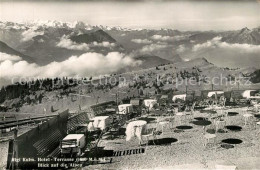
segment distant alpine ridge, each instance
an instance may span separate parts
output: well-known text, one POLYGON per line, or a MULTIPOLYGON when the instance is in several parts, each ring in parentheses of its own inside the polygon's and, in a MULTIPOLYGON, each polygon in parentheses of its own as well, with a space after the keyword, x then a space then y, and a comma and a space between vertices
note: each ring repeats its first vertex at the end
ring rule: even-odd
POLYGON ((58 21, 35 21, 26 23, 0 22, 0 52, 21 57, 24 60, 30 63, 35 63, 39 65, 45 65, 54 62, 60 62, 65 60, 72 56, 79 56, 85 53, 99 53, 105 55, 111 52, 118 52, 123 53, 137 59, 148 62, 142 65, 146 68, 150 65, 154 66, 154 61, 158 62, 158 65, 170 62, 172 63, 199 58, 205 58, 210 62, 216 65, 236 68, 239 67, 259 67, 260 39, 260 27, 249 29, 246 27, 240 30, 228 31, 184 31, 169 29, 161 29, 157 30, 147 29, 131 29, 118 27, 96 26, 92 26, 83 22, 76 21, 71 23, 58 21), (227 44, 220 44, 222 42, 227 44))

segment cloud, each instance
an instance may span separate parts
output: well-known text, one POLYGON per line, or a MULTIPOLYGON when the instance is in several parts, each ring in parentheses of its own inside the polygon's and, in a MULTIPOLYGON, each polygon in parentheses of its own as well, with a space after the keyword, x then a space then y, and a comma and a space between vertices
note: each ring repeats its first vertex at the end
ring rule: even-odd
POLYGON ((116 44, 115 43, 105 42, 105 41, 100 43, 96 42, 94 42, 90 44, 83 43, 77 44, 79 43, 74 42, 66 36, 65 35, 61 37, 60 42, 58 42, 56 46, 62 48, 64 48, 74 50, 79 50, 88 51, 91 49, 89 48, 95 47, 99 47, 112 48, 116 46, 116 44))
POLYGON ((105 55, 98 53, 85 53, 79 56, 72 56, 66 60, 61 62, 53 62, 49 64, 44 66, 40 66, 36 64, 31 64, 25 61, 21 61, 15 62, 10 60, 6 60, 0 63, 0 78, 7 79, 11 80, 13 77, 17 79, 23 77, 37 77, 42 78, 51 77, 74 76, 79 76, 83 77, 88 76, 92 76, 111 73, 128 66, 140 65, 141 61, 134 59, 122 53, 116 52, 111 52, 105 55))
POLYGON ((245 53, 252 53, 259 54, 260 52, 260 45, 243 44, 239 44, 237 43, 231 44, 226 42, 222 42, 221 39, 221 37, 215 37, 213 39, 201 44, 198 44, 194 45, 192 50, 195 51, 201 50, 207 48, 218 48, 216 47, 223 49, 235 50, 236 52, 245 53))
POLYGON ((14 55, 12 55, 0 52, 0 62, 7 60, 13 61, 17 61, 22 60, 22 58, 18 56, 14 55))
POLYGON ((217 45, 221 48, 231 49, 238 50, 241 52, 252 53, 260 54, 260 45, 243 44, 234 43, 236 44, 231 44, 224 42, 222 42, 217 45))
POLYGON ((131 41, 138 44, 150 44, 153 42, 147 39, 132 39, 131 41))
POLYGON ((151 37, 151 39, 161 41, 167 41, 175 39, 174 38, 170 36, 154 35, 151 37))
POLYGON ((206 48, 214 48, 220 43, 221 37, 217 37, 213 38, 213 39, 201 44, 198 44, 194 45, 192 50, 195 51, 196 51, 206 48))
POLYGON ((111 48, 116 46, 116 44, 114 43, 112 43, 104 41, 100 43, 96 42, 94 42, 88 45, 91 47, 102 47, 111 48))
POLYGON ((57 42, 59 43, 55 46, 62 48, 64 48, 72 50, 79 50, 88 51, 90 49, 88 44, 84 43, 78 44, 74 42, 69 39, 68 38, 68 37, 64 35, 63 37, 62 35, 60 42, 57 42))
POLYGON ((170 46, 166 45, 167 44, 150 44, 152 45, 147 45, 143 47, 140 51, 141 52, 151 52, 164 49, 170 46))
POLYGON ((177 52, 180 53, 184 52, 186 49, 185 45, 179 45, 177 49, 177 52))
POLYGON ((169 41, 167 42, 172 41, 170 42, 174 41, 178 41, 186 39, 190 36, 188 35, 182 35, 168 36, 158 35, 155 35, 151 36, 152 41, 153 40, 160 41, 165 41, 163 42, 167 41, 165 42, 169 41))
POLYGON ((33 39, 33 37, 37 36, 38 35, 42 35, 45 33, 42 31, 37 31, 31 28, 27 30, 25 30, 22 34, 22 38, 23 36, 22 41, 29 41, 33 39))

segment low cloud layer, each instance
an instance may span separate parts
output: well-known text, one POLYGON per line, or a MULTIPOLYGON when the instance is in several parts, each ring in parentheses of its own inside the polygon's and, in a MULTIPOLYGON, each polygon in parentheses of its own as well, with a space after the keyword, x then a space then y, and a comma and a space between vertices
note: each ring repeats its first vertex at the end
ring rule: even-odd
POLYGON ((155 35, 154 34, 151 38, 151 39, 159 41, 169 41, 175 39, 173 37, 169 36, 155 35))
POLYGON ((158 35, 154 35, 149 38, 155 41, 170 42, 178 41, 187 39, 190 35, 182 35, 168 36, 158 35))
POLYGON ((208 48, 220 48, 234 50, 238 51, 242 53, 256 53, 260 54, 260 45, 242 44, 235 43, 233 44, 228 43, 224 42, 221 41, 221 37, 215 37, 213 39, 201 44, 198 44, 194 45, 193 49, 191 50, 196 51, 197 51, 208 48))
POLYGON ((22 33, 22 41, 25 41, 23 42, 28 41, 29 41, 33 39, 33 37, 37 36, 38 35, 42 35, 45 33, 42 31, 37 31, 31 28, 27 30, 22 33))
POLYGON ((116 46, 116 44, 114 43, 112 43, 104 41, 100 43, 96 42, 94 42, 88 45, 91 47, 101 47, 112 48, 116 46))
POLYGON ((149 54, 149 52, 158 51, 164 49, 168 47, 168 45, 164 44, 150 44, 152 45, 147 45, 143 47, 141 47, 143 48, 139 51, 144 53, 148 52, 149 54))
POLYGON ((68 36, 63 36, 60 41, 60 42, 57 43, 57 47, 64 48, 72 50, 79 50, 88 51, 91 49, 89 48, 95 47, 99 47, 112 48, 116 46, 116 44, 115 43, 105 42, 105 41, 100 43, 96 42, 94 42, 90 44, 83 43, 77 44, 79 43, 73 42, 70 38, 69 40, 68 36))
POLYGON ((64 48, 72 50, 80 50, 87 51, 89 50, 89 46, 85 43, 78 44, 74 42, 69 39, 68 38, 67 36, 63 36, 60 41, 57 45, 57 47, 64 48))
POLYGON ((7 60, 13 61, 17 61, 22 60, 22 58, 18 56, 14 55, 10 55, 5 53, 0 52, 0 62, 7 60))
POLYGON ((98 53, 86 53, 79 56, 73 56, 64 61, 60 62, 53 62, 49 64, 44 66, 40 66, 36 64, 31 64, 25 61, 21 61, 15 62, 8 59, 0 63, 0 78, 12 80, 14 77, 16 81, 22 77, 36 77, 43 78, 50 77, 73 76, 78 76, 83 77, 88 76, 92 76, 104 74, 108 74, 119 70, 127 66, 132 66, 136 65, 141 64, 141 61, 137 61, 130 57, 118 52, 111 52, 105 55, 98 53))
POLYGON ((150 44, 153 42, 151 40, 145 39, 132 39, 131 41, 138 44, 150 44))

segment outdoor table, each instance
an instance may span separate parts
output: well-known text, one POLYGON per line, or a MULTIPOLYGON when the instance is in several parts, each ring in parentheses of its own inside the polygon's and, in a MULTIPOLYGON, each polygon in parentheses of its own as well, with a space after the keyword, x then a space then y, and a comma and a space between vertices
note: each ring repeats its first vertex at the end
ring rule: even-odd
POLYGON ((94 122, 89 123, 88 128, 89 131, 93 131, 98 128, 100 128, 102 130, 106 129, 109 125, 110 123, 109 116, 98 116, 96 117, 92 118, 94 119, 90 119, 94 122))
POLYGON ((243 115, 245 120, 245 124, 246 126, 248 121, 252 116, 253 118, 253 114, 247 113, 243 115))
POLYGON ((126 128, 126 141, 132 140, 130 139, 136 136, 139 140, 141 143, 142 139, 141 137, 143 129, 143 127, 144 129, 147 124, 147 122, 143 120, 135 120, 137 121, 133 121, 128 124, 126 128))

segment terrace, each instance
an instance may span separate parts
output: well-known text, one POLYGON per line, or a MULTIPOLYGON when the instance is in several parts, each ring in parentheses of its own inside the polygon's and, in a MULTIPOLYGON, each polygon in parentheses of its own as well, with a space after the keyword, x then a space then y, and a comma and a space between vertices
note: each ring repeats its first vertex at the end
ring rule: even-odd
POLYGON ((260 135, 259 116, 259 107, 255 108, 259 101, 252 102, 246 105, 238 102, 236 106, 229 106, 220 101, 223 99, 220 94, 224 95, 224 93, 219 93, 213 97, 214 101, 209 97, 203 101, 208 104, 202 107, 201 102, 197 102, 190 106, 184 101, 178 101, 179 105, 173 103, 167 103, 167 105, 162 107, 155 105, 152 107, 143 105, 139 107, 150 108, 144 109, 140 116, 134 117, 122 123, 119 127, 121 130, 121 135, 116 135, 111 138, 110 130, 104 134, 98 145, 104 151, 113 151, 114 155, 104 155, 102 156, 114 158, 111 164, 102 164, 90 165, 90 168, 148 168, 161 167, 159 168, 196 167, 202 169, 215 168, 219 166, 227 166, 231 165, 239 168, 244 167, 255 168, 259 166, 257 163, 248 165, 248 162, 258 159, 260 155, 258 151, 260 147, 259 139, 260 135), (134 153, 131 151, 138 148, 143 150, 142 152, 134 153), (185 108, 183 109, 175 107, 181 105, 185 108), (122 129, 127 129, 123 133, 122 129))

